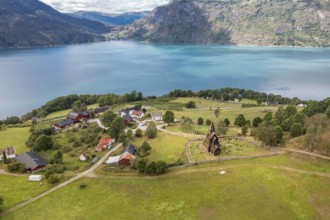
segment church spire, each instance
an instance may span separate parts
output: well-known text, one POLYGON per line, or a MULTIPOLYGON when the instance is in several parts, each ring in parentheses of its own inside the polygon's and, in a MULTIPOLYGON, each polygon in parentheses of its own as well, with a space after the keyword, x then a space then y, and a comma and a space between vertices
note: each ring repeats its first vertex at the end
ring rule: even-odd
POLYGON ((210 126, 210 132, 215 132, 215 127, 213 121, 210 126))

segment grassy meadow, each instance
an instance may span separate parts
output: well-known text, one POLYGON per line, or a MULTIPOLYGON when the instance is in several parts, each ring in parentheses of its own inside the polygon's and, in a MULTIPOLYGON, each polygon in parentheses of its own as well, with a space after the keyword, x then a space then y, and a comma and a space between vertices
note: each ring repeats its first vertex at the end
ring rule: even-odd
POLYGON ((30 135, 29 130, 31 128, 27 127, 23 127, 25 128, 9 128, 3 131, 0 131, 0 148, 3 148, 11 146, 15 146, 16 148, 17 154, 19 154, 24 153, 24 152, 29 150, 25 143, 30 135))
POLYGON ((184 138, 178 137, 172 135, 166 134, 162 132, 158 132, 157 137, 154 139, 147 139, 146 137, 138 138, 134 138, 133 144, 138 147, 145 141, 146 141, 150 144, 152 149, 151 150, 150 154, 148 157, 149 160, 155 161, 162 160, 169 164, 174 163, 178 161, 178 159, 185 162, 187 159, 186 160, 185 149, 185 145, 188 140, 184 138))
MULTIPOLYGON (((84 178, 29 205, 20 209, 13 213, 2 218, 5 219, 312 219, 329 219, 330 203, 330 192, 328 188, 330 178, 298 173, 276 168, 268 165, 285 164, 286 159, 290 162, 292 155, 281 155, 272 158, 254 159, 243 161, 229 161, 190 167, 178 170, 173 170, 166 176, 142 178, 138 176, 122 176, 114 174, 102 175, 91 178, 84 178), (85 182, 88 186, 84 189, 79 188, 80 182, 85 182), (226 175, 219 175, 222 170, 227 171, 226 175)), ((300 163, 309 164, 311 170, 315 165, 310 165, 308 160, 299 158, 289 165, 293 167, 300 163)), ((319 163, 327 163, 327 167, 330 167, 328 160, 319 163)))

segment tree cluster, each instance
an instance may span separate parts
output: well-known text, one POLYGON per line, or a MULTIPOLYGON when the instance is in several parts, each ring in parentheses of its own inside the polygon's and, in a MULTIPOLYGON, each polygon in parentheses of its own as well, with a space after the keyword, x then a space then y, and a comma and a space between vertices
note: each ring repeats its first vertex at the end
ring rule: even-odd
POLYGON ((134 167, 141 173, 152 175, 157 175, 165 173, 167 169, 167 163, 163 161, 149 161, 143 158, 136 161, 134 167))

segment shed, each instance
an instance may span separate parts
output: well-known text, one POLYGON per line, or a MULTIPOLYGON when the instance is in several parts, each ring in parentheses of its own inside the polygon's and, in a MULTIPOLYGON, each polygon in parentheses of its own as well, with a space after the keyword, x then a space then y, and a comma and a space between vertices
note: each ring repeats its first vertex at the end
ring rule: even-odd
POLYGON ((29 177, 29 181, 38 182, 40 182, 42 180, 42 176, 40 175, 30 175, 29 177))

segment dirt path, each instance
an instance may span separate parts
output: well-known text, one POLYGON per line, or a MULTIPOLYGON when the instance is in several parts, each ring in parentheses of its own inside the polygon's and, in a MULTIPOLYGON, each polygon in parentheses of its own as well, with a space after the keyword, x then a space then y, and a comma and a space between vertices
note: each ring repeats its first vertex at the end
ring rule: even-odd
POLYGON ((158 176, 149 176, 135 175, 115 176, 112 175, 110 176, 94 175, 94 176, 90 178, 106 178, 127 179, 134 179, 138 178, 151 179, 158 179, 189 174, 201 172, 217 171, 221 171, 223 170, 228 171, 228 169, 241 168, 265 168, 263 167, 269 168, 283 170, 288 172, 295 173, 325 177, 330 178, 330 173, 321 172, 315 171, 309 171, 297 169, 295 168, 278 165, 262 164, 245 164, 241 163, 243 164, 225 165, 220 165, 212 167, 198 168, 199 167, 187 168, 187 169, 158 176))
POLYGON ((110 154, 118 149, 123 144, 118 144, 116 147, 111 150, 105 155, 94 165, 89 169, 81 173, 62 183, 48 190, 43 193, 39 194, 39 195, 27 200, 24 202, 16 206, 4 211, 0 213, 0 217, 4 216, 15 211, 20 208, 25 206, 37 200, 42 198, 47 195, 59 189, 64 187, 73 182, 85 176, 86 176, 92 172, 98 167, 108 158, 110 154))
POLYGON ((27 176, 30 174, 21 174, 11 173, 4 170, 0 170, 0 175, 16 176, 27 176))
POLYGON ((279 150, 292 152, 304 154, 320 158, 328 160, 330 160, 330 157, 325 156, 318 154, 316 154, 309 152, 299 150, 284 148, 276 148, 279 150))

